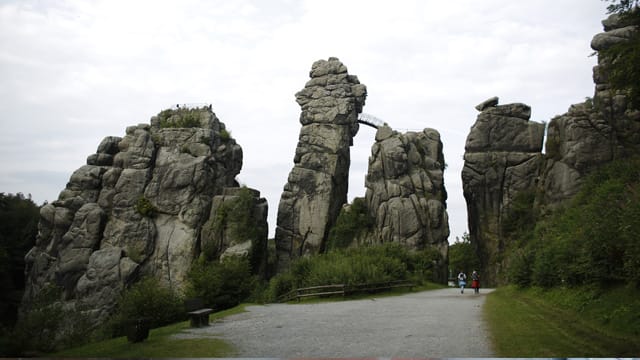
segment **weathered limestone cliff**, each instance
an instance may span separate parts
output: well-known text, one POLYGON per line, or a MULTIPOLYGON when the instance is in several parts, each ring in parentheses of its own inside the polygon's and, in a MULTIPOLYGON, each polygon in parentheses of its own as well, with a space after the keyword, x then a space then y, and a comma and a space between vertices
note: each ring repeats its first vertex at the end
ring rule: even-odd
MULTIPOLYGON (((242 166, 242 150, 209 108, 166 110, 151 118, 151 123, 128 127, 124 138, 107 137, 98 145, 97 153, 88 157, 87 164, 75 171, 57 200, 42 207, 36 246, 27 254, 27 281, 23 304, 25 308, 44 287, 55 286, 65 288, 61 300, 66 306, 92 313, 91 317, 97 325, 110 315, 122 290, 143 276, 155 276, 164 284, 178 291, 183 289, 192 261, 200 255, 202 226, 213 216, 212 199, 227 187, 238 187, 235 178, 242 166)), ((226 240, 218 246, 222 254, 234 241, 226 240)))
POLYGON ((302 90, 296 94, 296 99, 302 110, 300 121, 302 125, 294 159, 294 167, 290 173, 281 198, 278 209, 276 236, 276 246, 280 270, 286 268, 292 259, 309 254, 316 254, 324 250, 328 234, 337 217, 342 206, 347 201, 348 179, 352 139, 358 131, 357 117, 362 110, 366 96, 366 87, 358 82, 357 76, 349 75, 345 66, 336 58, 329 58, 328 61, 321 60, 314 63, 310 72, 310 79, 302 90))
MULTIPOLYGON (((431 247, 437 249, 442 255, 443 259, 447 259, 449 228, 446 206, 447 194, 444 185, 443 175, 445 164, 440 135, 435 129, 426 129, 421 132, 398 133, 385 125, 378 129, 372 151, 365 183, 366 188, 365 203, 371 217, 375 219, 372 233, 368 234, 360 240, 369 243, 397 242, 412 250, 420 250, 431 247)), ((447 271, 444 260, 434 272, 437 280, 446 281, 447 271)))
MULTIPOLYGON (((481 112, 466 141, 465 165, 462 173, 464 193, 467 202, 470 238, 482 263, 485 279, 492 285, 501 280, 502 252, 507 244, 503 235, 504 221, 511 213, 510 205, 516 196, 529 192, 537 197, 532 205, 538 213, 546 213, 572 198, 579 190, 586 176, 596 168, 613 160, 640 153, 640 110, 631 107, 625 93, 612 90, 607 81, 607 65, 605 59, 599 56, 598 65, 592 70, 595 87, 594 96, 583 103, 572 105, 566 113, 552 119, 548 125, 545 155, 540 154, 544 125, 526 122, 531 114, 528 106, 521 104, 497 106, 497 98, 491 99, 477 106, 481 112)), ((626 41, 637 28, 623 23, 616 14, 603 21, 605 32, 594 37, 591 46, 595 51, 602 51, 615 44, 626 41)))

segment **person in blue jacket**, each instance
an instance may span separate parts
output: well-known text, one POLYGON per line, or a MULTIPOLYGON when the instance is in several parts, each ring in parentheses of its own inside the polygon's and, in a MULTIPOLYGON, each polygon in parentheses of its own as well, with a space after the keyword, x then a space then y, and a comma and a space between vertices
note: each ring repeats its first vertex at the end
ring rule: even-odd
POLYGON ((464 292, 464 289, 466 285, 466 281, 467 277, 465 273, 461 270, 457 277, 458 281, 458 284, 461 290, 461 294, 465 293, 464 292))

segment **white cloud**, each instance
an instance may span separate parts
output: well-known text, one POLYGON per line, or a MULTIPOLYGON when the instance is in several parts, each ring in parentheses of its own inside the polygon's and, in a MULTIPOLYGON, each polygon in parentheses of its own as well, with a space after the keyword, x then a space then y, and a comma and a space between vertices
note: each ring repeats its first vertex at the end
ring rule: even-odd
MULTIPOLYGON (((279 198, 291 167, 299 130, 299 108, 293 96, 308 81, 308 72, 313 61, 337 55, 369 90, 365 111, 381 118, 399 129, 436 128, 442 136, 448 169, 445 174, 453 239, 466 229, 466 211, 460 181, 465 138, 478 113, 472 107, 490 96, 499 95, 502 103, 524 102, 532 106, 535 121, 547 120, 592 93, 589 39, 599 31, 606 4, 577 0, 522 2, 491 0, 479 2, 305 0, 180 1, 66 0, 47 2, 22 0, 0 2, 0 176, 0 191, 32 193, 36 201, 54 200, 72 172, 83 164, 105 135, 123 136, 126 126, 145 122, 160 110, 176 103, 209 102, 243 148, 245 157, 240 180, 262 191, 270 206, 270 227, 273 234, 279 198)), ((353 146, 350 197, 364 193, 364 175, 374 132, 362 128, 353 146)))

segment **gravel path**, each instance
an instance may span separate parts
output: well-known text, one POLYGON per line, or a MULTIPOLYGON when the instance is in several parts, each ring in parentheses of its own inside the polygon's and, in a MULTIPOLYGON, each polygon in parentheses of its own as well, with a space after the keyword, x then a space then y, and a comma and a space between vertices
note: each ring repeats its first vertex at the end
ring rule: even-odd
POLYGON ((462 295, 456 288, 406 294, 401 296, 315 304, 276 304, 247 307, 248 312, 231 316, 213 323, 209 327, 186 330, 175 337, 213 337, 222 339, 234 345, 237 357, 406 357, 493 357, 487 331, 482 320, 481 307, 489 290, 484 288, 478 296, 470 288, 462 295))

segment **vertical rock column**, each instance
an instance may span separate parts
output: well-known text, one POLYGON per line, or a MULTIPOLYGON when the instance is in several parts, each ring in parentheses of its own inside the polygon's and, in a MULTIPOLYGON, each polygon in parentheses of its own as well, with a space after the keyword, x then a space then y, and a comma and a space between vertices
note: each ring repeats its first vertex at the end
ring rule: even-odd
MULTIPOLYGON (((445 260, 448 256, 448 245, 449 227, 446 206, 447 195, 444 184, 443 175, 445 165, 442 144, 439 133, 433 129, 425 129, 421 132, 398 133, 385 125, 378 129, 372 150, 365 184, 367 189, 365 201, 370 216, 376 221, 372 234, 359 240, 372 243, 397 242, 412 250, 421 250, 427 248, 437 249, 445 260)), ((435 266, 434 281, 447 282, 447 267, 444 260, 435 266)))
MULTIPOLYGON (((502 234, 502 221, 509 212, 514 199, 519 193, 535 189, 542 164, 542 146, 545 124, 528 121, 531 114, 531 108, 524 104, 497 105, 499 100, 495 98, 476 107, 481 112, 471 129, 466 141, 464 158, 465 162, 462 172, 463 193, 467 203, 469 233, 471 242, 475 247, 480 259, 484 281, 489 285, 495 285, 500 269, 500 256, 505 246, 502 234)), ((474 269, 462 269, 469 272, 474 269)))
POLYGON ((310 74, 311 80, 307 82, 304 89, 296 94, 296 99, 302 110, 300 121, 302 125, 294 159, 294 167, 290 173, 279 204, 277 220, 276 243, 279 270, 288 267, 290 260, 308 254, 315 254, 323 251, 328 234, 338 215, 341 207, 347 200, 351 140, 358 130, 357 116, 362 110, 366 96, 366 87, 358 81, 357 77, 348 74, 347 69, 337 58, 329 58, 328 62, 322 59, 313 64, 310 74))

